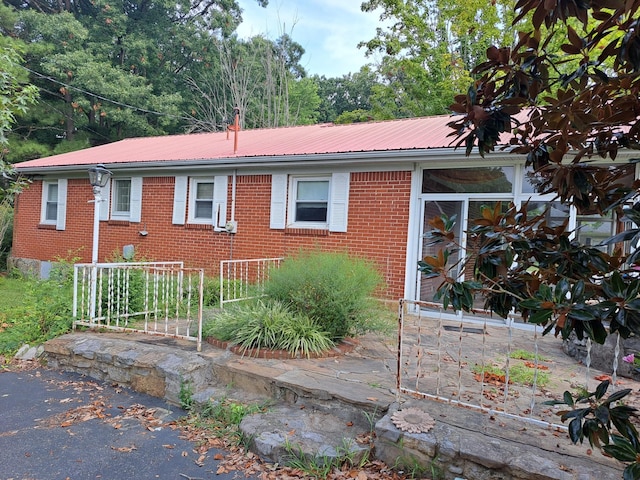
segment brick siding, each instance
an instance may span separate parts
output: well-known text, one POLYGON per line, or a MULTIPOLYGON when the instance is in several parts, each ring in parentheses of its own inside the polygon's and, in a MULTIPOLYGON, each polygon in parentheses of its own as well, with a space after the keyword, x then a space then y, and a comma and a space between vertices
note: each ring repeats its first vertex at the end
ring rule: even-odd
MULTIPOLYGON (((238 175, 236 183, 235 219, 238 223, 238 234, 215 233, 208 225, 172 225, 174 177, 145 177, 143 181, 142 221, 138 223, 107 221, 100 222, 99 260, 108 262, 121 254, 123 245, 133 244, 139 258, 157 261, 181 260, 189 267, 204 267, 209 275, 218 275, 220 260, 274 257, 291 255, 303 249, 339 250, 375 261, 387 284, 386 298, 395 299, 403 296, 411 175, 409 171, 352 173, 350 182, 348 228, 347 233, 296 229, 274 230, 270 228, 271 175, 238 175), (149 234, 143 237, 138 232, 144 228, 149 234)), ((13 257, 42 260, 65 259, 90 263, 93 226, 93 195, 87 179, 68 180, 66 230, 59 231, 40 224, 42 181, 35 181, 18 196, 15 213, 13 257)), ((229 183, 227 219, 231 210, 231 181, 229 183)))

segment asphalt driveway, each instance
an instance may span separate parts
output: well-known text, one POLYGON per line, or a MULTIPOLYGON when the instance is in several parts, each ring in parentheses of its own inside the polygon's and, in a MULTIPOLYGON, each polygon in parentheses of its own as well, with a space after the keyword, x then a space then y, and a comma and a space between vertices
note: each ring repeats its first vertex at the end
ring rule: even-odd
POLYGON ((64 480, 99 479, 103 480, 148 479, 195 480, 215 477, 220 479, 249 478, 240 472, 217 474, 218 462, 213 458, 225 453, 212 449, 204 454, 197 452, 194 444, 182 438, 172 422, 185 414, 181 409, 156 398, 73 374, 43 369, 16 371, 4 371, 0 369, 0 480, 64 480))

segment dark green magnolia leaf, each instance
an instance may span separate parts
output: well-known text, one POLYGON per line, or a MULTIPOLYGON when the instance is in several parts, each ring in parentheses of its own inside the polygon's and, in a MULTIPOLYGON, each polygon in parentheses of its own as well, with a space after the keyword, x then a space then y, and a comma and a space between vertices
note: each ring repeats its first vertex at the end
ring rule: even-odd
POLYGON ((564 403, 565 403, 570 406, 573 406, 574 404, 573 398, 570 392, 569 391, 565 391, 563 395, 564 403))
POLYGON ((582 444, 583 437, 582 432, 582 428, 581 419, 575 417, 570 423, 568 429, 570 438, 573 443, 576 444, 580 441, 582 444))
POLYGON ((583 322, 589 322, 595 320, 595 316, 593 311, 587 309, 585 305, 576 305, 569 311, 568 315, 571 319, 583 322))
POLYGON ((611 436, 613 443, 608 445, 603 446, 603 451, 614 458, 624 462, 633 462, 636 458, 636 452, 633 446, 629 440, 623 437, 616 435, 611 436))
POLYGON ((609 387, 610 381, 606 380, 600 383, 597 387, 595 392, 595 396, 596 400, 600 400, 606 393, 609 387))
MULTIPOLYGON (((633 416, 633 417, 637 417, 638 409, 629 405, 623 404, 619 404, 614 407, 610 408, 610 414, 612 419, 616 418, 624 420, 628 419, 633 416)), ((614 396, 614 401, 618 401, 620 399, 614 396)))
POLYGON ((539 300, 534 298, 530 298, 522 301, 518 304, 519 308, 523 309, 532 310, 537 310, 541 308, 542 302, 539 300))
POLYGON ((630 301, 626 303, 625 308, 632 311, 640 312, 640 298, 634 298, 636 299, 630 301))
POLYGON ((590 338, 597 343, 602 345, 605 341, 608 334, 608 332, 603 323, 599 320, 595 320, 593 321, 580 323, 589 337, 590 338))
MULTIPOLYGON (((635 460, 635 454, 631 455, 631 453, 624 448, 617 445, 604 445, 602 449, 606 454, 620 461, 625 462, 630 462, 635 460)), ((636 480, 640 477, 632 476, 627 476, 627 470, 630 466, 630 465, 626 467, 623 477, 624 480, 636 480)))
POLYGON ((565 421, 571 418, 577 418, 581 421, 585 416, 591 412, 591 408, 584 408, 580 409, 570 410, 564 413, 561 417, 561 421, 565 421))
POLYGON ((529 317, 528 322, 533 324, 540 325, 544 324, 550 320, 552 316, 553 312, 552 310, 548 310, 542 309, 544 310, 539 310, 532 313, 529 317))
POLYGON ((623 473, 623 480, 636 480, 640 479, 640 465, 636 462, 634 462, 626 467, 623 473))
POLYGON ((571 297, 573 301, 577 301, 583 297, 585 290, 585 284, 584 280, 579 280, 573 287, 571 297))
POLYGON ((623 280, 617 270, 611 276, 611 277, 605 280, 601 283, 602 289, 607 298, 625 298, 625 293, 626 287, 623 280))
POLYGON ((607 399, 605 403, 608 404, 615 402, 620 400, 629 394, 632 390, 630 389, 622 389, 611 394, 607 399))
POLYGON ((597 420, 604 426, 608 426, 610 421, 609 409, 604 405, 599 405, 594 411, 594 415, 597 420))
POLYGON ((563 277, 556 286, 554 294, 554 298, 557 303, 562 303, 567 300, 567 295, 570 289, 570 285, 568 281, 563 277))
POLYGON ((638 438, 638 433, 635 427, 631 422, 628 417, 621 417, 614 413, 612 408, 611 415, 611 421, 618 433, 629 440, 636 447, 639 443, 638 438))
POLYGON ((622 242, 633 240, 636 236, 640 235, 640 229, 630 229, 613 236, 603 241, 599 245, 604 246, 622 242))
POLYGON ((549 323, 551 324, 547 325, 543 332, 543 336, 547 335, 554 327, 554 323, 549 323))

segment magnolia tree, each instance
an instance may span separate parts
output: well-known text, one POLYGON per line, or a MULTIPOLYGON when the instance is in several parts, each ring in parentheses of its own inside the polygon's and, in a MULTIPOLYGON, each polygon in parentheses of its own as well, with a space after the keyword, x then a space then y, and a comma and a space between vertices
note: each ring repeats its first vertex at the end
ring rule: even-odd
MULTIPOLYGON (((558 201, 575 206, 579 214, 611 215, 635 225, 594 247, 581 244, 567 226, 549 223, 547 214, 531 214, 526 206, 499 205, 484 209, 480 218, 470 222, 470 249, 465 261, 474 276, 461 280, 455 273, 462 267, 449 261, 455 250, 454 218, 441 217, 432 219, 429 240, 440 247, 438 254, 423 259, 418 267, 426 275, 443 277, 436 297, 456 310, 471 311, 475 295, 482 294, 486 308, 503 317, 515 310, 527 321, 566 338, 571 332, 603 344, 607 334, 617 332, 624 338, 640 334, 640 249, 640 202, 636 197, 640 183, 627 175, 630 165, 615 161, 620 149, 640 150, 640 0, 518 0, 514 24, 520 29, 513 47, 490 46, 486 60, 473 70, 476 79, 465 95, 457 95, 451 109, 458 115, 450 124, 455 145, 466 149, 467 156, 476 148, 482 156, 498 147, 506 137, 512 153, 524 155, 533 182, 540 193, 556 194, 558 201), (612 161, 605 167, 595 161, 603 158, 612 161)), ((635 461, 640 449, 637 432, 630 419, 636 412, 613 410, 621 394, 604 401, 605 387, 580 400, 591 402, 592 407, 570 411, 564 419, 570 420, 570 436, 576 442, 586 437, 594 446, 603 443, 610 454, 629 462, 624 478, 640 478, 640 468, 635 461), (609 436, 612 421, 619 433, 609 436)), ((565 402, 574 405, 571 395, 565 395, 565 402)))

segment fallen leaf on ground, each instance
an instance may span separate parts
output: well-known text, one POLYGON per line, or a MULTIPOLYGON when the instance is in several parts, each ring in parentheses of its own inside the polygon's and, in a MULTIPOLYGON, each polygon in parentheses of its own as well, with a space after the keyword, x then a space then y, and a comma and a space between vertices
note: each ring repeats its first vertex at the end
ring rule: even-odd
POLYGON ((111 447, 112 450, 125 453, 129 453, 138 449, 134 446, 136 445, 132 445, 128 447, 111 447))

